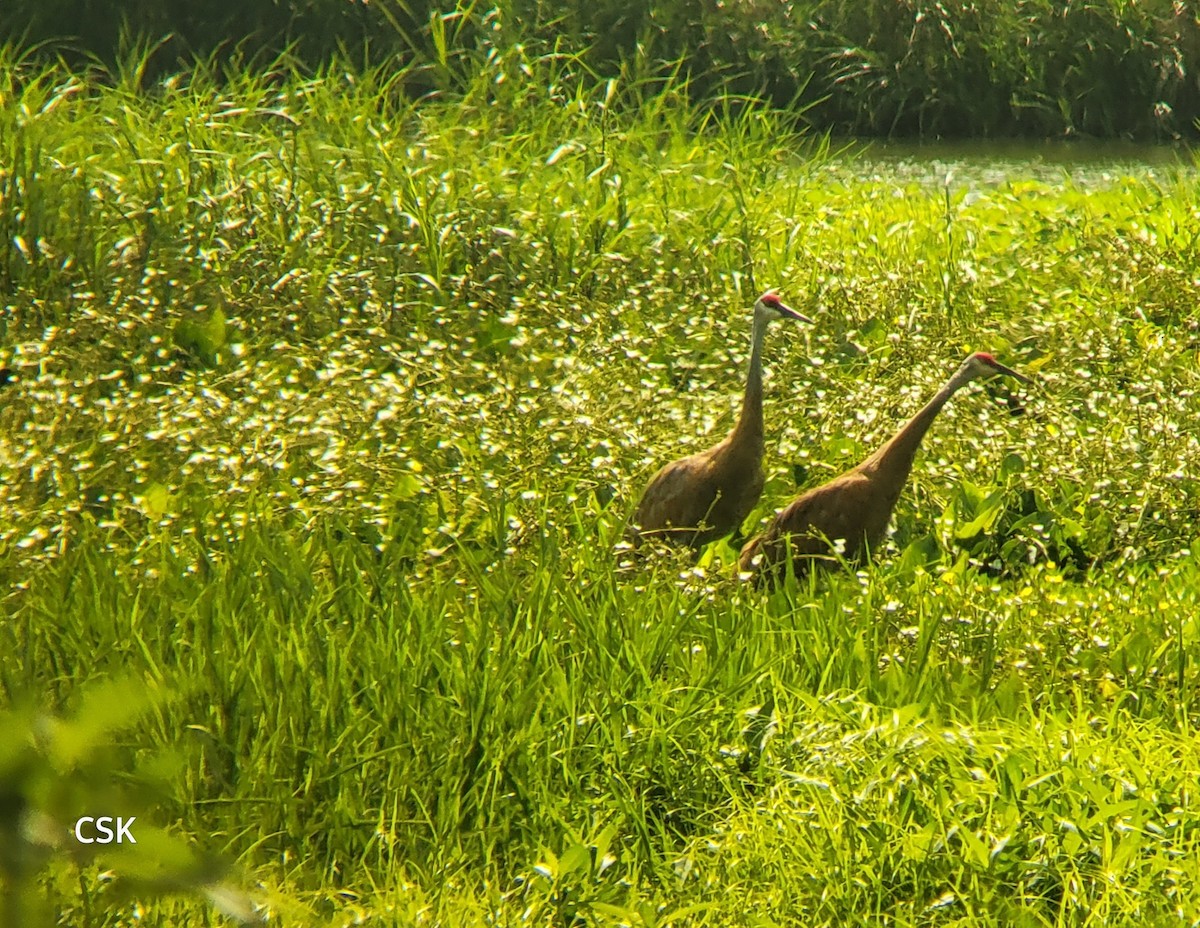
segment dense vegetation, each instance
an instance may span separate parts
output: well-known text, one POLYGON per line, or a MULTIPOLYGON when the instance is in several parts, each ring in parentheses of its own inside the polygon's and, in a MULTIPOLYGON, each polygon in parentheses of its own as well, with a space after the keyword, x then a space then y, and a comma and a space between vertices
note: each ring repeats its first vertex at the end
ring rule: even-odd
POLYGON ((655 0, 643 4, 616 0, 506 0, 493 4, 462 0, 455 5, 424 0, 301 0, 211 0, 205 4, 135 0, 118 5, 82 0, 8 0, 0 38, 43 45, 42 54, 62 52, 78 62, 84 52, 111 63, 138 42, 151 44, 150 74, 171 73, 194 56, 253 63, 261 68, 281 54, 314 69, 346 54, 361 64, 399 60, 407 68, 405 90, 412 95, 461 89, 487 57, 519 44, 532 51, 578 56, 599 80, 615 76, 624 68, 644 77, 686 76, 697 100, 723 93, 752 94, 804 113, 814 126, 840 134, 921 136, 1079 136, 1163 138, 1194 135, 1200 106, 1200 19, 1194 5, 1171 0, 980 0, 971 3, 918 0, 655 0))
POLYGON ((107 78, 0 61, 0 364, 15 376, 0 388, 0 695, 0 867, 10 912, 56 909, 63 925, 209 925, 209 900, 238 911, 238 886, 282 924, 971 925, 1147 925, 1197 921, 1200 681, 1196 368, 1197 186, 1191 171, 1100 179, 910 182, 805 141, 771 108, 691 104, 681 84, 581 81, 574 61, 511 49, 480 70, 457 99, 413 104, 389 69, 261 76, 200 71, 145 87, 135 64, 107 78), (779 326, 768 343, 769 484, 757 517, 873 448, 976 347, 1038 378, 1037 391, 978 388, 958 396, 928 438, 880 565, 761 594, 737 582, 728 545, 714 545, 697 566, 665 559, 623 572, 612 555, 634 495, 652 468, 726 428, 735 409, 754 295, 770 283, 819 322, 810 330, 779 326), (136 800, 154 858, 67 855, 60 840, 73 816, 136 800), (235 861, 227 875, 205 853, 235 861))

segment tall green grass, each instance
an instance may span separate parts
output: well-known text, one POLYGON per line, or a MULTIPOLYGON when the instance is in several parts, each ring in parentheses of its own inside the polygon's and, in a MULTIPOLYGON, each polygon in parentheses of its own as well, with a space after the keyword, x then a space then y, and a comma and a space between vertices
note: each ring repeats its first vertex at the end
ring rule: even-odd
MULTIPOLYGON (((104 728, 90 776, 143 784, 148 821, 236 863, 230 880, 285 924, 850 924, 1148 924, 1200 916, 1187 864, 1196 855, 1197 571, 1195 556, 1195 182, 1190 172, 1057 183, 1027 180, 922 185, 830 153, 769 107, 696 105, 682 77, 664 89, 636 71, 597 85, 578 78, 575 59, 511 50, 455 99, 414 104, 388 69, 251 75, 200 70, 154 86, 11 61, 0 67, 0 215, 5 325, 0 360, 18 379, 0 388, 0 577, 4 582, 0 677, 24 774, 0 761, 5 793, 60 825, 95 796, 49 806, 33 784, 75 782, 36 732, 93 718, 104 681, 131 680, 159 697, 104 728), (613 554, 635 493, 656 464, 700 445, 733 421, 754 296, 772 284, 819 320, 811 330, 775 330, 768 346, 769 484, 756 518, 873 449, 974 348, 992 349, 1040 382, 1028 395, 978 389, 959 396, 929 436, 880 565, 759 594, 736 581, 731 547, 713 546, 698 565, 663 560, 626 572, 613 554)), ((0 819, 38 867, 20 872, 32 899, 79 925, 195 924, 212 922, 205 897, 131 891, 125 865, 53 851, 15 815, 0 819)), ((216 891, 195 874, 169 887, 216 891)))
POLYGON ((269 2, 125 3, 117 16, 107 5, 75 0, 11 0, 11 14, 0 27, 0 42, 37 49, 42 58, 61 54, 77 64, 123 62, 131 49, 145 49, 150 78, 171 73, 195 59, 226 61, 233 70, 267 70, 281 57, 315 71, 347 57, 359 65, 402 67, 408 96, 462 91, 493 58, 518 48, 577 56, 600 82, 630 68, 664 83, 681 67, 697 100, 752 95, 803 112, 819 129, 845 135, 949 137, 1009 136, 1168 139, 1194 136, 1200 97, 1191 75, 1200 67, 1200 20, 1189 5, 1171 0, 1060 2, 1041 0, 929 3, 910 0, 701 3, 669 0, 633 5, 617 0, 564 3, 516 0, 491 5, 467 0, 445 5, 419 0, 269 2))

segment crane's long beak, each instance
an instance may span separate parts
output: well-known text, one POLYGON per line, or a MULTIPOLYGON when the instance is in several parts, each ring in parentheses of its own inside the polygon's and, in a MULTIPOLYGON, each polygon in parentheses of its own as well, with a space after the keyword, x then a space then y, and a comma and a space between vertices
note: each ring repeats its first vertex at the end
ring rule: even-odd
POLYGON ((796 311, 783 303, 778 303, 778 310, 786 317, 810 324, 815 324, 814 320, 796 311))
POLYGON ((996 372, 1013 378, 1025 384, 1034 384, 1032 379, 1009 368, 997 362, 993 362, 993 366, 996 372))

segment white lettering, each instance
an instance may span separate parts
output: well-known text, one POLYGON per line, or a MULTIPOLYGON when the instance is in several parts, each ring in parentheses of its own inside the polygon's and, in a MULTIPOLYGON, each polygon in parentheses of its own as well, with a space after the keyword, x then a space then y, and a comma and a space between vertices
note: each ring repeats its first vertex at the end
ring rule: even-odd
POLYGON ((91 817, 84 817, 78 819, 75 824, 74 832, 77 839, 80 843, 87 844, 94 843, 94 839, 84 837, 82 830, 83 823, 90 823, 95 820, 91 817))
POLYGON ((108 824, 112 822, 112 818, 106 816, 95 818, 95 825, 98 836, 95 843, 107 844, 111 843, 113 838, 113 833, 108 824))
POLYGON ((122 835, 132 844, 138 843, 129 830, 136 818, 131 816, 128 820, 117 817, 117 831, 116 835, 118 844, 122 842, 122 835))
POLYGON ((99 817, 85 816, 76 820, 74 827, 75 838, 82 844, 109 844, 126 842, 137 845, 137 841, 130 830, 137 817, 130 818, 103 816, 99 817), (89 826, 95 837, 84 836, 85 826, 89 826))

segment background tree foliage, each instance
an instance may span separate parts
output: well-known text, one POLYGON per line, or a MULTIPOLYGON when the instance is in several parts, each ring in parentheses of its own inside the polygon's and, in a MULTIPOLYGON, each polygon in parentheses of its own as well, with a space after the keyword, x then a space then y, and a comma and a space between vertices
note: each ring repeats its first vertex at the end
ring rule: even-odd
POLYGON ((265 67, 285 54, 313 70, 339 57, 359 65, 398 59, 428 63, 429 71, 407 83, 414 95, 447 88, 466 60, 520 44, 579 56, 601 81, 627 68, 664 78, 679 68, 699 97, 737 93, 768 97, 773 104, 803 107, 813 124, 843 134, 905 136, 1089 136, 1152 139, 1193 135, 1200 110, 1200 22, 1193 6, 1175 0, 1063 2, 1059 0, 936 2, 921 0, 661 0, 637 5, 618 0, 503 0, 494 4, 460 0, 457 5, 419 0, 302 0, 217 0, 202 4, 134 0, 118 5, 91 0, 12 0, 0 29, 0 41, 42 45, 41 52, 94 57, 112 63, 133 43, 160 43, 149 60, 149 75, 171 72, 197 56, 246 61, 265 67))

